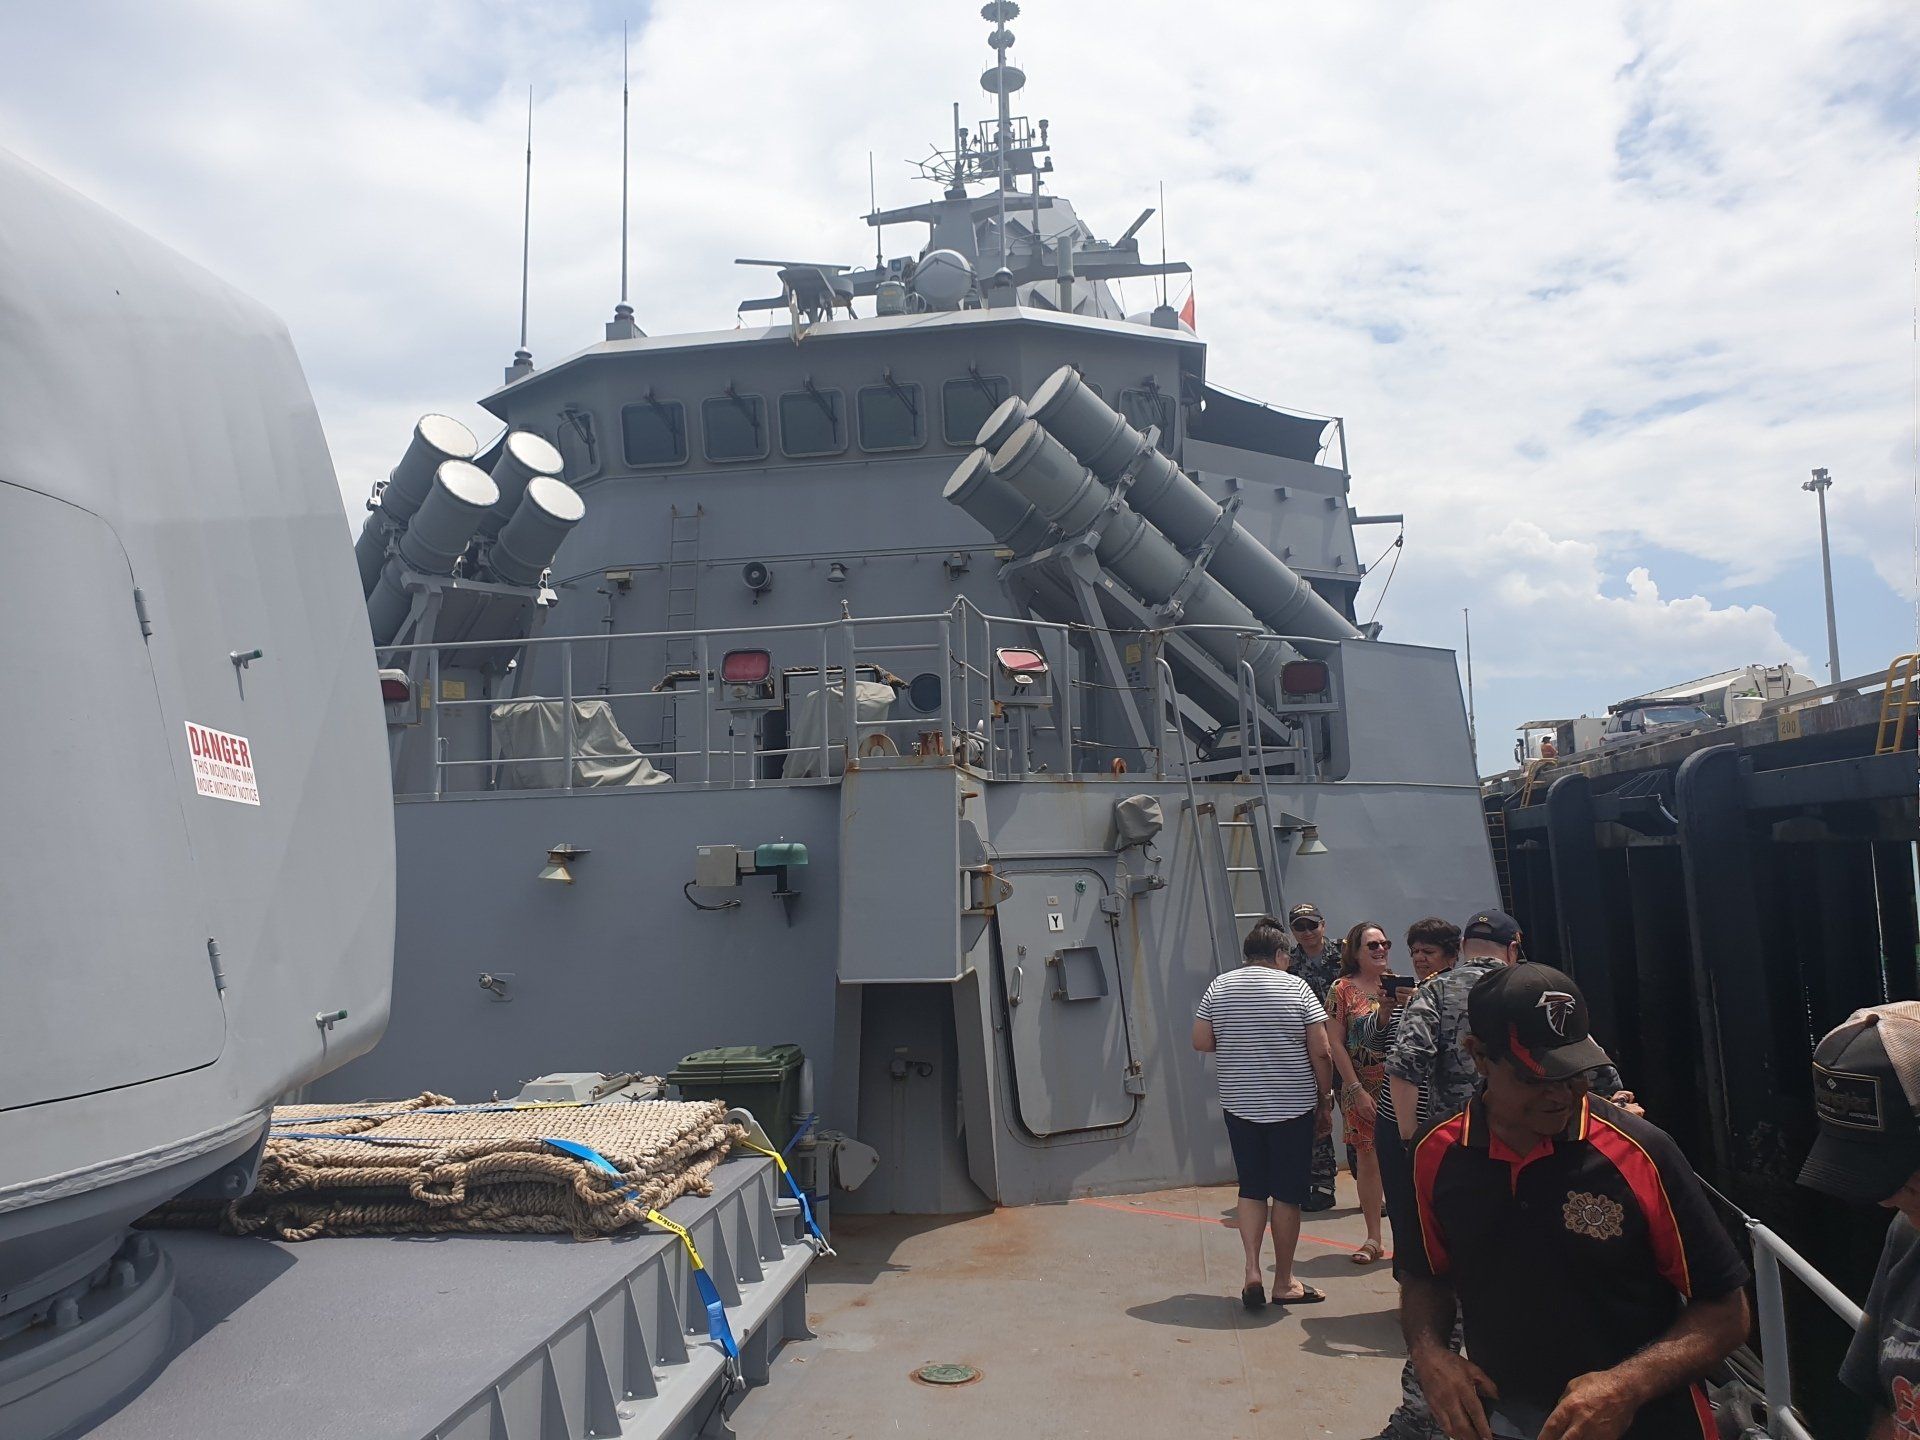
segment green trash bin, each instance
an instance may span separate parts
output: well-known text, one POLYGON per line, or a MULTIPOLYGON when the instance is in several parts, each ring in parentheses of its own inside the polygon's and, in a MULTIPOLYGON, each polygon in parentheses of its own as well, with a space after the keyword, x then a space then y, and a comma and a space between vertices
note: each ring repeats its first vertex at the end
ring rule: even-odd
POLYGON ((759 1121, 776 1147, 784 1149, 792 1135, 799 1104, 803 1052, 797 1044, 786 1043, 768 1046, 721 1046, 686 1055, 666 1078, 688 1100, 719 1099, 730 1107, 746 1108, 759 1121))

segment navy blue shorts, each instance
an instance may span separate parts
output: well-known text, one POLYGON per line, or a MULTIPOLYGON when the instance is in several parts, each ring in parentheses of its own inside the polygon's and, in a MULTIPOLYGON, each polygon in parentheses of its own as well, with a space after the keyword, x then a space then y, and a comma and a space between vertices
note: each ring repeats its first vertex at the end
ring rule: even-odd
POLYGON ((1301 1206, 1308 1196, 1315 1124, 1313 1112, 1285 1121, 1263 1123, 1251 1121, 1223 1111, 1238 1179, 1238 1194, 1243 1198, 1301 1206))

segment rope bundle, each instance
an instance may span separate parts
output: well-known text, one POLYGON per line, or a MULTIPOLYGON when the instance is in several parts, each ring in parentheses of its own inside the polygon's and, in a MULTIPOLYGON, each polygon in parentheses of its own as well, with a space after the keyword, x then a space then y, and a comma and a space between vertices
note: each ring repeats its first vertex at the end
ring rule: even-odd
POLYGON ((686 1194, 711 1194, 710 1174, 745 1131, 727 1124, 722 1102, 611 1102, 588 1105, 475 1106, 452 1109, 448 1098, 430 1093, 391 1105, 297 1105, 276 1107, 255 1190, 238 1201, 174 1201, 141 1222, 159 1228, 206 1228, 291 1241, 323 1236, 466 1232, 570 1234, 578 1240, 608 1235, 642 1222, 648 1208, 662 1208, 686 1194), (620 1173, 607 1174, 543 1143, 549 1137, 582 1142, 606 1157, 620 1173))

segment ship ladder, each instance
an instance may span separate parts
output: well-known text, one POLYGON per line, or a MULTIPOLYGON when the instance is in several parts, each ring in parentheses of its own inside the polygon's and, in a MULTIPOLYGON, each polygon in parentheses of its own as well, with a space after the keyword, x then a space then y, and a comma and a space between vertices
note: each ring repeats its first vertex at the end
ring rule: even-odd
MULTIPOLYGON (((671 508, 668 559, 666 574, 667 600, 665 627, 669 632, 689 632, 695 627, 697 616, 699 533, 703 507, 696 505, 691 513, 684 513, 677 505, 671 508)), ((697 642, 691 634, 677 633, 666 642, 665 671, 688 670, 697 663, 697 642)), ((663 706, 659 745, 662 752, 678 750, 678 706, 671 699, 663 706)))
POLYGON ((1507 816, 1503 808, 1484 812, 1484 820, 1503 909, 1511 916, 1514 906, 1507 816))
POLYGON ((1211 859, 1227 899, 1235 944, 1242 942, 1255 921, 1276 914, 1278 892, 1267 848, 1261 844, 1262 825, 1250 817, 1262 808, 1262 800, 1258 797, 1234 805, 1230 818, 1222 819, 1214 802, 1203 802, 1201 807, 1212 815, 1211 859), (1256 877, 1258 909, 1245 908, 1255 897, 1247 893, 1249 876, 1256 877))
POLYGON ((1906 736, 1920 709, 1920 702, 1915 696, 1916 671, 1920 671, 1920 653, 1909 653, 1895 658, 1888 668, 1883 689, 1876 738, 1875 755, 1898 753, 1903 747, 1906 736))

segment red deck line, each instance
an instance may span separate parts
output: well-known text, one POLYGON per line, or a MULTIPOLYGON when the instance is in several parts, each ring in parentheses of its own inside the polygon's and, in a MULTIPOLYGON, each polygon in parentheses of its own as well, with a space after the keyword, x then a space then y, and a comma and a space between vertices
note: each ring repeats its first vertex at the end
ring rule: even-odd
MULTIPOLYGON (((1168 1211, 1140 1205, 1115 1203, 1091 1197, 1080 1197, 1071 1202, 1128 1214, 1149 1215, 1232 1229, 1231 1222, 1220 1219, 1210 1219, 1204 1216, 1168 1211)), ((1350 1252, 1357 1252, 1360 1247, 1308 1234, 1303 1231, 1299 1238, 1303 1241, 1350 1252)), ((1392 1253, 1389 1249, 1381 1256, 1385 1260, 1392 1260, 1392 1253)))

